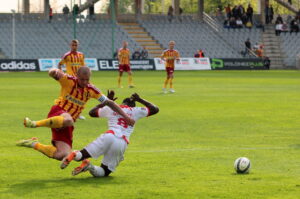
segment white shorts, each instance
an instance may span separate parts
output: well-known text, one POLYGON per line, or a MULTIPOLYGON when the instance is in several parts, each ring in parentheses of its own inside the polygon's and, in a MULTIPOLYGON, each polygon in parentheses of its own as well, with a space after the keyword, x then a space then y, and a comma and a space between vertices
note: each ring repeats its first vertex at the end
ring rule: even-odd
POLYGON ((91 156, 93 158, 97 159, 99 156, 104 155, 104 158, 102 159, 102 163, 107 166, 108 166, 109 170, 113 172, 121 161, 124 160, 124 154, 127 147, 127 143, 126 142, 123 138, 120 138, 110 133, 105 133, 100 135, 97 139, 92 142, 87 146, 85 148, 91 156))

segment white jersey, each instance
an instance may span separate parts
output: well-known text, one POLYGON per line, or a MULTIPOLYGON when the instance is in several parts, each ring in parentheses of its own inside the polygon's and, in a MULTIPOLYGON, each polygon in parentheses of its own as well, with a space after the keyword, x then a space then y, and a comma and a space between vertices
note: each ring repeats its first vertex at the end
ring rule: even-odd
MULTIPOLYGON (((106 106, 104 107, 99 109, 98 112, 98 117, 103 117, 108 118, 108 124, 109 130, 112 130, 117 137, 120 137, 125 136, 128 140, 134 129, 134 127, 128 125, 123 117, 108 107, 106 106)), ((146 107, 131 107, 123 105, 119 105, 125 113, 135 121, 139 120, 141 118, 145 117, 149 115, 149 109, 146 107)))

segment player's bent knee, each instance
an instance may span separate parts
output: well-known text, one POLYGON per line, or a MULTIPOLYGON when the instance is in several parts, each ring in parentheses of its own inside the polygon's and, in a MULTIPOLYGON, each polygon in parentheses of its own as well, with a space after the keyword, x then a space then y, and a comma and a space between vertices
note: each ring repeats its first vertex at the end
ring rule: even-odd
POLYGON ((64 127, 71 126, 73 126, 74 122, 72 118, 64 118, 64 122, 63 123, 64 127))
POLYGON ((56 152, 53 157, 54 159, 61 160, 69 154, 66 152, 56 152))

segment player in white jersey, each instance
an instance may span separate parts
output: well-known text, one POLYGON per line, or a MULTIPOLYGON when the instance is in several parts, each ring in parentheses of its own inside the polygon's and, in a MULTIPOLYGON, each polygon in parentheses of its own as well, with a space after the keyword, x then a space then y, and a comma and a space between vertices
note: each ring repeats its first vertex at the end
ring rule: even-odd
MULTIPOLYGON (((114 172, 119 163, 124 159, 123 157, 128 144, 129 144, 129 139, 134 129, 134 126, 129 126, 123 117, 109 108, 100 104, 99 104, 90 111, 90 117, 104 117, 108 119, 108 130, 80 151, 74 151, 70 153, 67 157, 62 160, 61 167, 63 169, 67 167, 72 160, 78 161, 82 161, 82 164, 78 167, 77 167, 72 171, 72 175, 76 175, 82 172, 89 170, 91 174, 95 177, 99 177, 108 176, 112 172, 114 172), (95 159, 102 155, 104 155, 102 162, 100 167, 91 164, 87 158, 91 157, 95 159)), ((151 103, 143 99, 135 92, 131 97, 123 100, 121 107, 123 111, 136 121, 144 117, 150 116, 155 114, 159 111, 158 107, 151 103), (146 107, 135 107, 135 102, 138 102, 144 105, 146 107)), ((109 91, 108 95, 107 97, 112 100, 115 100, 114 95, 114 91, 109 91)))

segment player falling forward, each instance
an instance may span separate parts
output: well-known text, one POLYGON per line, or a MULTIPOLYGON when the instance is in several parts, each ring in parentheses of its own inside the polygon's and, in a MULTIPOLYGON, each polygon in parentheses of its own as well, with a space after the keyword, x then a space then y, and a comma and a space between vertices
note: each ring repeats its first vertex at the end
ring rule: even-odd
MULTIPOLYGON (((127 124, 123 117, 112 110, 108 107, 104 107, 104 104, 100 104, 92 109, 90 112, 90 117, 106 117, 108 120, 108 130, 87 146, 83 149, 79 151, 75 151, 71 153, 62 161, 61 166, 62 169, 66 168, 72 160, 78 161, 82 161, 81 165, 77 167, 72 171, 72 175, 76 175, 82 172, 89 170, 91 174, 95 177, 99 177, 108 176, 112 172, 114 172, 119 163, 123 160, 123 156, 127 147, 129 143, 129 138, 133 131, 134 127, 127 124), (102 155, 104 155, 102 162, 100 167, 91 164, 87 158, 97 158, 102 155)), ((124 99, 122 104, 120 106, 124 112, 132 117, 136 121, 141 118, 148 116, 154 115, 159 111, 158 107, 147 101, 143 99, 136 93, 129 98, 124 99), (135 102, 138 102, 147 107, 135 107, 135 102)), ((110 91, 108 96, 110 99, 114 99, 114 92, 110 91)))
POLYGON ((173 82, 174 74, 173 76, 175 65, 175 60, 179 60, 180 56, 179 52, 176 50, 174 50, 175 42, 176 41, 170 41, 169 44, 169 49, 166 50, 162 53, 161 58, 161 59, 165 61, 165 64, 167 75, 166 79, 164 83, 163 90, 164 93, 167 93, 167 88, 168 82, 170 85, 170 92, 173 93, 176 91, 173 88, 173 82))
POLYGON ((78 68, 77 77, 68 75, 57 69, 52 69, 49 71, 49 75, 60 83, 61 89, 59 98, 55 101, 55 105, 53 106, 48 114, 48 118, 37 121, 33 121, 28 118, 24 118, 24 126, 28 128, 47 127, 51 128, 52 134, 52 145, 44 145, 38 142, 36 138, 18 141, 17 145, 20 146, 33 148, 47 156, 54 159, 61 160, 71 152, 72 146, 72 141, 74 126, 73 128, 74 123, 84 108, 85 105, 90 98, 94 98, 101 102, 102 106, 107 105, 124 117, 124 121, 130 125, 134 125, 134 120, 129 117, 114 101, 110 100, 104 95, 93 85, 89 83, 91 72, 89 68, 85 66, 78 68))
MULTIPOLYGON (((65 65, 66 67, 66 73, 70 75, 75 76, 77 75, 77 72, 80 67, 85 66, 84 58, 84 54, 82 52, 78 52, 79 41, 77 40, 72 40, 70 44, 70 51, 64 54, 64 55, 58 65, 58 69, 62 70, 62 65, 65 65)), ((79 118, 84 120, 85 118, 84 116, 80 115, 79 118)))
POLYGON ((132 78, 132 74, 130 66, 130 50, 127 48, 128 44, 126 41, 123 41, 122 48, 120 48, 118 52, 119 68, 118 85, 119 88, 122 88, 121 81, 122 76, 124 71, 128 73, 128 80, 129 88, 133 88, 134 87, 132 78))

